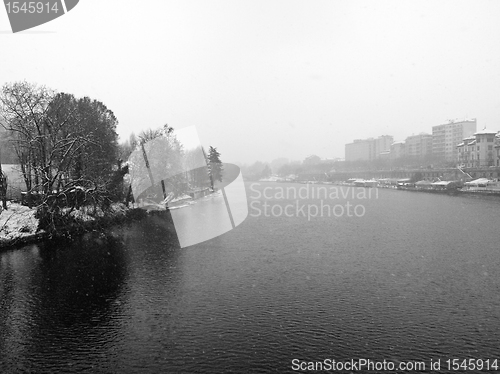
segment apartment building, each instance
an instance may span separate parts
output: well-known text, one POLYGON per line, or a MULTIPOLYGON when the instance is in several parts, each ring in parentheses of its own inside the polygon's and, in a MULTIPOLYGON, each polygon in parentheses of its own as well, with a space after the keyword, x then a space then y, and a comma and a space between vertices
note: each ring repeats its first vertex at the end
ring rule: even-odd
POLYGON ((361 160, 363 161, 370 160, 371 150, 371 142, 369 138, 364 140, 360 139, 356 139, 351 143, 345 144, 345 161, 356 161, 361 160))
POLYGON ((399 141, 401 142, 395 142, 391 145, 390 152, 390 159, 394 160, 402 157, 406 156, 406 146, 405 142, 399 141))
POLYGON ((387 151, 390 151, 391 145, 393 142, 393 137, 389 135, 384 135, 377 138, 359 139, 354 140, 353 142, 345 145, 345 161, 370 161, 382 158, 381 154, 386 154, 387 151))
POLYGON ((374 144, 373 155, 373 159, 378 159, 385 156, 381 156, 383 155, 387 155, 387 152, 390 151, 390 148, 394 140, 393 136, 387 135, 382 135, 375 139, 374 144))
POLYGON ((495 165, 498 167, 500 167, 500 132, 496 135, 495 140, 495 145, 494 147, 496 151, 496 160, 495 165))
POLYGON ((457 144, 461 143, 465 139, 475 134, 477 130, 477 122, 475 118, 470 120, 456 121, 451 120, 446 124, 438 125, 432 127, 432 151, 433 155, 437 160, 449 162, 458 161, 458 151, 457 144))
POLYGON ((458 157, 458 164, 464 167, 479 167, 500 166, 499 155, 500 144, 499 143, 498 132, 484 129, 466 138, 456 146, 458 157))
POLYGON ((433 144, 433 135, 425 133, 421 133, 417 135, 408 136, 405 141, 406 147, 406 155, 415 158, 423 158, 428 155, 432 154, 433 148, 432 150, 433 144))

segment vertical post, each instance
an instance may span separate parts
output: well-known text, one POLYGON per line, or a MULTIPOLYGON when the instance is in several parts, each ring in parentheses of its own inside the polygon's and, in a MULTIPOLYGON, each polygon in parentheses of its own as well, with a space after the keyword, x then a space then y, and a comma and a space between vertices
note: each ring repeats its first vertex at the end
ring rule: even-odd
POLYGON ((221 188, 221 189, 226 207, 228 212, 229 218, 233 229, 236 227, 234 221, 228 200, 226 194, 224 187, 221 188))
POLYGON ((141 147, 143 154, 143 159, 144 157, 146 167, 148 171, 148 173, 152 187, 154 184, 154 179, 152 173, 150 169, 150 167, 146 152, 143 143, 141 143, 141 147))
MULTIPOLYGON (((145 161, 146 166, 150 180, 152 186, 156 185, 155 184, 154 178, 150 168, 150 165, 147 156, 144 146, 144 145, 142 142, 141 147, 143 153, 143 157, 145 161)), ((166 191, 165 187, 164 180, 161 180, 161 185, 164 199, 166 199, 166 191)))

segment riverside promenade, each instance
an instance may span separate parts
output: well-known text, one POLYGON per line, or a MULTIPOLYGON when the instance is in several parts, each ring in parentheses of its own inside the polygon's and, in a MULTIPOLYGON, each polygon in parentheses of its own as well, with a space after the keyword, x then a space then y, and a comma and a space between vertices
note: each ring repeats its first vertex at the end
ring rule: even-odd
POLYGON ((335 181, 344 181, 353 178, 375 179, 388 178, 411 178, 417 175, 422 179, 433 179, 438 178, 448 180, 464 180, 480 178, 496 179, 500 179, 500 167, 465 168, 460 169, 456 168, 417 168, 411 169, 399 168, 380 170, 354 170, 336 171, 328 174, 329 179, 335 181))

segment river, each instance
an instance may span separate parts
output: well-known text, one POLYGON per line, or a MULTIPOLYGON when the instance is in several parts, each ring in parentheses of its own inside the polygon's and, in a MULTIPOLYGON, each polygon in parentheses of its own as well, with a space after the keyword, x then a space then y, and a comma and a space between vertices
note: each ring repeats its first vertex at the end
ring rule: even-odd
POLYGON ((240 225, 226 234, 181 250, 172 226, 161 217, 153 217, 112 229, 109 235, 88 234, 70 245, 41 244, 0 252, 0 372, 67 373, 278 373, 295 372, 293 363, 329 360, 344 361, 362 359, 400 363, 405 361, 440 362, 453 358, 500 359, 500 239, 499 222, 500 202, 499 198, 452 196, 382 189, 364 193, 344 187, 323 186, 328 194, 320 193, 321 185, 246 183, 250 216, 240 225))

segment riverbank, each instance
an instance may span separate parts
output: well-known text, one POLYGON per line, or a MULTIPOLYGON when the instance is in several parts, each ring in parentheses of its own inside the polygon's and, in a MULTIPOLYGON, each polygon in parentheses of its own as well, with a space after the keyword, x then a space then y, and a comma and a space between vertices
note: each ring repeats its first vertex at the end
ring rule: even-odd
MULTIPOLYGON (((0 211, 0 250, 48 240, 71 240, 89 231, 103 231, 110 226, 142 219, 150 215, 157 215, 171 210, 184 208, 196 203, 196 199, 184 194, 170 201, 167 208, 162 204, 149 203, 135 204, 129 207, 122 203, 114 203, 105 211, 91 207, 85 207, 72 211, 67 224, 61 227, 61 231, 56 234, 47 232, 39 227, 39 220, 36 216, 36 209, 8 201, 8 209, 0 211)), ((199 199, 209 199, 220 195, 220 191, 215 191, 199 199)))
POLYGON ((70 239, 73 237, 92 230, 103 229, 111 225, 142 218, 147 214, 145 210, 138 208, 128 208, 122 203, 115 203, 110 206, 109 210, 105 212, 100 211, 91 213, 84 207, 71 213, 72 223, 64 228, 60 235, 55 235, 44 230, 39 229, 39 220, 36 216, 36 209, 27 207, 18 203, 8 202, 8 209, 0 212, 0 250, 19 246, 41 241, 53 239, 70 239))
POLYGON ((8 202, 7 204, 8 210, 2 210, 0 214, 0 248, 6 247, 20 243, 29 242, 36 239, 40 241, 39 237, 44 235, 44 232, 37 232, 39 220, 35 216, 36 211, 25 206, 16 203, 8 202))

